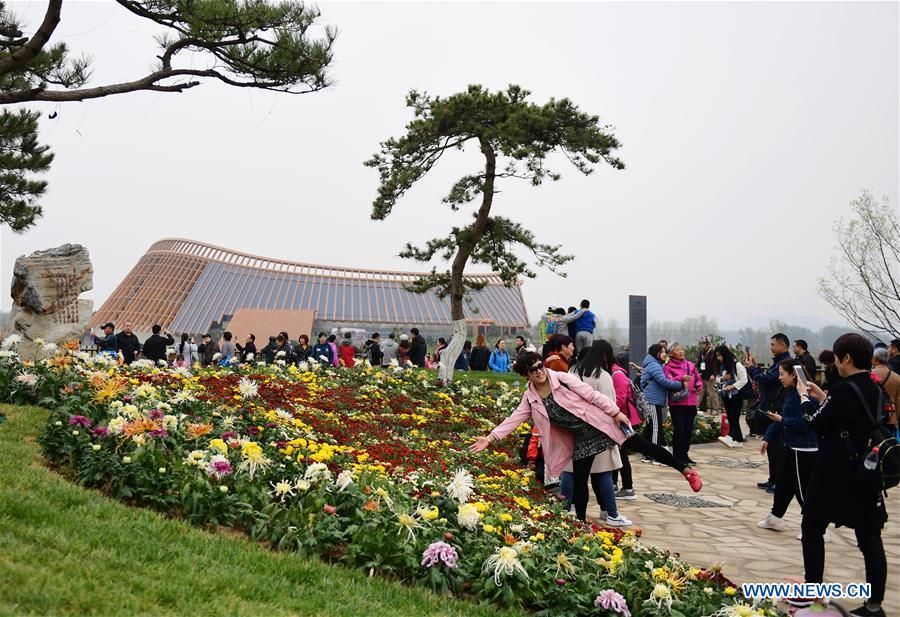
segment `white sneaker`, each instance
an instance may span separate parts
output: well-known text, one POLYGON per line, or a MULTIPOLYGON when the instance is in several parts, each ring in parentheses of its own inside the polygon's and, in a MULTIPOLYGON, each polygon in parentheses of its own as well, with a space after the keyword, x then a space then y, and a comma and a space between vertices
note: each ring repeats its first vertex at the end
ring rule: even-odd
MULTIPOLYGON (((830 533, 827 529, 823 536, 823 541, 824 543, 828 543, 831 541, 831 537, 830 533)), ((801 533, 797 535, 797 540, 801 540, 802 542, 802 531, 801 533)))
POLYGON ((732 438, 732 447, 744 447, 745 443, 746 442, 734 441, 732 438))
POLYGON ((607 515, 606 522, 607 525, 613 527, 624 527, 632 525, 632 521, 627 518, 623 515, 619 513, 619 516, 614 518, 607 515))
POLYGON ((730 448, 735 447, 735 443, 733 439, 728 435, 718 437, 718 441, 724 445, 730 448))
POLYGON ((775 531, 782 532, 785 530, 785 524, 782 518, 776 517, 770 513, 768 513, 765 518, 757 523, 757 527, 765 529, 770 529, 775 531))

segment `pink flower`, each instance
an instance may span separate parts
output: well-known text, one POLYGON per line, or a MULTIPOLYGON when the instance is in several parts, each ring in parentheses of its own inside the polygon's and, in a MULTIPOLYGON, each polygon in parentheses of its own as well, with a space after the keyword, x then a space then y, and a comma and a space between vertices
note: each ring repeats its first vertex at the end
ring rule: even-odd
POLYGON ((92 423, 90 419, 84 416, 80 415, 75 415, 70 417, 68 423, 70 426, 79 425, 85 428, 89 428, 92 423))
POLYGON ((455 548, 444 542, 439 541, 430 544, 423 554, 421 565, 429 568, 441 562, 447 567, 453 569, 457 568, 458 554, 455 548))
POLYGON ((217 480, 229 475, 233 474, 233 469, 229 461, 220 455, 216 455, 210 462, 207 467, 207 474, 211 477, 217 480))
POLYGON ((594 602, 595 607, 612 610, 624 617, 632 617, 624 597, 612 589, 607 589, 600 592, 594 602))

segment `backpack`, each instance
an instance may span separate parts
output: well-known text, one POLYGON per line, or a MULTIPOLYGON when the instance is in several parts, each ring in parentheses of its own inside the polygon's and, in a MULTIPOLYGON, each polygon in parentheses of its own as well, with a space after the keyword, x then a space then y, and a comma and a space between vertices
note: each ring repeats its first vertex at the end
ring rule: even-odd
MULTIPOLYGON (((862 465, 862 461, 867 452, 862 454, 856 453, 854 459, 860 462, 857 474, 859 479, 862 484, 878 492, 884 492, 900 483, 900 450, 894 429, 885 423, 887 416, 893 412, 893 405, 882 386, 878 383, 879 399, 874 415, 857 385, 848 380, 846 383, 854 390, 873 427, 867 441, 866 449, 870 452, 873 447, 878 447, 878 463, 875 469, 869 470, 862 465)), ((850 443, 849 436, 842 434, 846 442, 850 443)))
POLYGON ((545 328, 545 334, 547 338, 557 334, 563 333, 563 328, 567 325, 559 321, 544 318, 545 328))
MULTIPOLYGON (((634 380, 629 380, 631 395, 630 401, 637 412, 639 418, 643 423, 651 414, 651 406, 647 401, 643 393, 634 380)), ((617 369, 614 373, 618 372, 625 373, 624 369, 617 369)))

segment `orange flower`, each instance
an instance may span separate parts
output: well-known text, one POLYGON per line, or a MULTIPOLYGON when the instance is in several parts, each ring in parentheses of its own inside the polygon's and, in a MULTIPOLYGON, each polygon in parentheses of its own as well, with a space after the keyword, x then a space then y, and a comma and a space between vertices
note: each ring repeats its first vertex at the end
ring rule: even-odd
POLYGON ((517 538, 513 535, 509 533, 505 533, 504 540, 506 544, 511 546, 517 543, 517 538))
POLYGON ((378 502, 371 500, 364 504, 363 509, 370 511, 376 511, 380 508, 378 502))
POLYGON ((213 429, 213 425, 210 423, 190 423, 187 428, 187 435, 188 439, 194 440, 207 434, 213 429))
POLYGON ((160 426, 155 422, 151 420, 136 420, 131 422, 126 423, 123 428, 123 435, 130 437, 134 435, 155 430, 159 430, 160 426))
POLYGON ((63 350, 70 351, 78 351, 80 348, 80 341, 76 338, 74 338, 65 342, 60 345, 63 350))
POLYGON ((97 402, 101 403, 114 398, 126 390, 126 383, 125 379, 117 376, 95 375, 91 380, 91 386, 95 389, 94 398, 97 402))

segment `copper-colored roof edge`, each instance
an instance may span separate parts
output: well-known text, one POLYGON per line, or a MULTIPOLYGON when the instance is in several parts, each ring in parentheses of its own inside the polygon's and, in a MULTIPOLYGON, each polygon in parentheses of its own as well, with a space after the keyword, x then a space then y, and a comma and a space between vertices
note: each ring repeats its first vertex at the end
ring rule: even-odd
MULTIPOLYGON (((289 266, 295 266, 307 268, 315 268, 353 273, 414 277, 426 276, 431 272, 407 272, 369 269, 306 263, 273 258, 237 251, 216 245, 184 238, 171 237, 161 239, 153 243, 145 254, 152 252, 175 252, 168 249, 153 249, 162 242, 185 242, 211 249, 225 252, 236 256, 276 263, 289 266)), ((499 273, 493 272, 486 273, 466 273, 465 278, 500 278, 499 273)), ((186 256, 223 263, 229 263, 219 260, 185 253, 186 256)), ((523 279, 517 279, 515 285, 519 286, 523 284, 523 279)), ((253 267, 240 264, 234 264, 243 267, 253 267)), ((256 268, 266 270, 272 271, 265 268, 256 268)))

